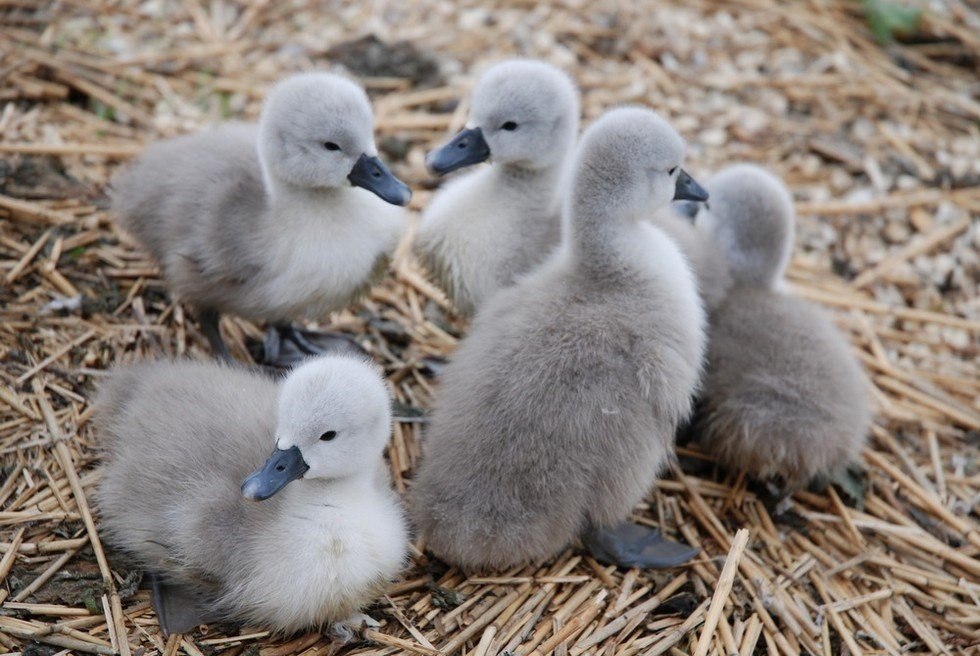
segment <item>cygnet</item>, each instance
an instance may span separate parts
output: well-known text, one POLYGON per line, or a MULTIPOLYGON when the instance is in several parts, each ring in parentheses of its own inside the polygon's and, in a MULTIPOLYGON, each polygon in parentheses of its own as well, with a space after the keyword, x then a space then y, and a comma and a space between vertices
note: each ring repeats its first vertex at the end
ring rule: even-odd
POLYGON ((845 340, 821 310, 783 291, 783 277, 792 249, 794 229, 792 199, 782 182, 754 165, 731 166, 712 177, 707 185, 711 196, 710 209, 702 209, 696 216, 696 228, 722 251, 734 284, 710 315, 708 362, 702 401, 693 432, 708 452, 729 468, 745 471, 760 479, 779 479, 791 493, 818 477, 829 477, 859 457, 871 420, 866 378, 845 340))
POLYGON ((513 60, 494 65, 482 76, 473 90, 467 127, 445 145, 429 154, 426 162, 431 171, 440 175, 490 159, 493 163, 449 182, 435 195, 424 212, 416 239, 416 252, 461 313, 471 315, 489 297, 544 261, 561 240, 561 183, 568 153, 573 148, 578 129, 579 105, 577 89, 566 73, 542 61, 513 60))
POLYGON ((239 622, 283 633, 360 622, 359 610, 382 593, 406 562, 407 534, 403 513, 390 481, 382 454, 392 429, 388 388, 375 367, 354 356, 331 355, 308 360, 277 385, 263 373, 214 362, 156 362, 123 367, 114 372, 98 394, 96 417, 105 448, 104 476, 97 495, 105 540, 150 574, 158 620, 165 632, 184 632, 201 623, 219 621, 239 622))
POLYGON ((278 328, 268 336, 266 359, 271 364, 292 364, 291 360, 279 361, 279 344, 285 339, 303 355, 320 352, 315 333, 307 333, 289 324, 293 319, 319 319, 357 299, 384 273, 388 257, 404 230, 404 211, 394 206, 407 205, 412 192, 380 162, 374 140, 372 111, 365 92, 355 83, 337 75, 317 72, 293 75, 274 87, 266 100, 258 125, 234 123, 154 144, 114 182, 113 207, 121 225, 134 235, 160 263, 167 283, 175 294, 195 308, 203 332, 219 357, 231 358, 218 328, 223 313, 271 323, 278 328))
POLYGON ((575 156, 564 216, 566 222, 562 246, 542 265, 492 297, 476 316, 471 329, 444 372, 423 446, 423 458, 412 490, 412 511, 423 540, 437 556, 470 570, 501 569, 554 556, 579 536, 599 559, 628 567, 670 566, 686 561, 697 551, 665 539, 657 532, 625 521, 671 458, 676 427, 688 417, 701 373, 704 347, 704 314, 692 273, 673 240, 648 221, 649 213, 677 197, 705 199, 706 194, 681 168, 685 148, 679 135, 656 113, 643 108, 621 108, 608 112, 585 132, 575 156))

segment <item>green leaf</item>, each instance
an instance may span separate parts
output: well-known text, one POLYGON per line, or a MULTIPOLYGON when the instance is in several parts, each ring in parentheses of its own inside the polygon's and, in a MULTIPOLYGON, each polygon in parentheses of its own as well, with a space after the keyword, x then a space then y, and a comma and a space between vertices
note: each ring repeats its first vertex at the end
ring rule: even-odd
POLYGON ((921 17, 921 11, 919 7, 905 5, 891 0, 862 0, 863 10, 871 30, 876 39, 880 43, 893 43, 896 34, 908 34, 916 31, 921 17))

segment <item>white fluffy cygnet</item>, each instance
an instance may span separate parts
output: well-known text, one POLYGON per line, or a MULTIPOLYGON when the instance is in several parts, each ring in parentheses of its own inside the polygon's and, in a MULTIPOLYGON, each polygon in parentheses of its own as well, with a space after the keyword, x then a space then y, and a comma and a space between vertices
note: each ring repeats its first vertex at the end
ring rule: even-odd
POLYGON ((158 362, 121 367, 104 383, 97 401, 97 419, 105 448, 105 474, 97 495, 106 543, 126 554, 150 574, 159 623, 166 632, 183 632, 203 622, 232 621, 286 633, 356 620, 358 611, 382 593, 406 562, 407 534, 402 508, 392 488, 382 455, 391 431, 390 401, 386 385, 374 366, 351 356, 326 356, 309 360, 277 384, 263 374, 216 363, 158 362))
POLYGON ((461 313, 470 315, 499 289, 509 286, 520 276, 543 262, 560 242, 561 183, 567 157, 575 142, 579 119, 578 91, 567 74, 543 61, 513 60, 494 65, 482 76, 473 90, 467 127, 443 147, 430 153, 426 162, 431 171, 442 174, 491 159, 492 164, 470 172, 442 186, 423 213, 416 240, 416 252, 461 313))

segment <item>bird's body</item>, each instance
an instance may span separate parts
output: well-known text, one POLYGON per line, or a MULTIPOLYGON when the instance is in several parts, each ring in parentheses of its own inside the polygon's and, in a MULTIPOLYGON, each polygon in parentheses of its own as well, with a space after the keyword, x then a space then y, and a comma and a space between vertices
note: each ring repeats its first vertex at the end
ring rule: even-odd
POLYGON ((454 179, 437 192, 423 214, 415 241, 417 254, 460 312, 470 316, 497 291, 511 285, 521 276, 545 261, 561 242, 561 203, 567 155, 574 143, 578 125, 579 102, 576 87, 564 72, 540 61, 513 60, 495 65, 480 78, 473 92, 468 127, 442 148, 430 153, 427 163, 432 171, 442 174, 492 158, 492 164, 454 179))
POLYGON ((696 216, 697 231, 717 249, 728 270, 732 285, 710 312, 709 347, 704 389, 693 431, 704 448, 725 466, 762 479, 781 479, 788 491, 799 489, 815 479, 832 476, 859 457, 871 419, 865 376, 845 340, 820 309, 783 291, 782 278, 793 246, 793 211, 791 197, 780 181, 757 167, 737 164, 717 174, 707 184, 712 197, 710 210, 703 210, 696 216))
POLYGON ((370 469, 351 477, 332 480, 310 479, 291 484, 278 495, 256 504, 242 497, 242 481, 265 460, 275 443, 279 387, 264 374, 208 363, 178 362, 130 366, 115 372, 100 393, 97 418, 104 440, 106 463, 98 498, 105 540, 199 606, 202 620, 244 621, 286 633, 344 620, 379 594, 403 564, 406 533, 402 514, 379 457, 370 469))
POLYGON ((870 419, 864 377, 845 340, 822 312, 808 303, 781 292, 737 286, 711 314, 708 365, 698 429, 709 452, 731 468, 747 471, 759 479, 781 478, 794 489, 820 476, 832 474, 837 468, 858 459, 870 419))
MULTIPOLYGON (((593 176, 590 167, 610 164, 595 144, 583 153, 566 243, 544 264, 492 298, 480 313, 441 378, 436 406, 424 442, 425 455, 413 489, 413 509, 421 535, 437 555, 469 569, 497 569, 554 555, 585 530, 610 527, 622 521, 647 491, 668 459, 676 425, 687 416, 700 373, 703 345, 703 314, 692 275, 676 246, 663 232, 638 218, 640 212, 609 198, 620 189, 601 174, 593 176)), ((634 129, 668 130, 651 112, 620 109, 594 139, 625 142, 634 129)), ((683 145, 669 132, 668 161, 679 160, 683 145)), ((638 191, 626 183, 631 195, 645 199, 645 182, 637 182, 638 191)))
POLYGON ((116 184, 115 207, 122 225, 140 241, 162 265, 167 282, 178 296, 198 306, 245 318, 276 323, 296 319, 318 319, 358 298, 384 271, 389 253, 393 250, 404 228, 403 212, 362 189, 351 187, 306 189, 294 188, 272 197, 266 189, 257 153, 257 126, 238 123, 154 144, 116 184))
POLYGON ((653 224, 660 228, 677 244, 695 275, 699 292, 706 309, 715 308, 724 298, 732 284, 731 275, 723 253, 713 241, 697 231, 691 220, 670 208, 656 213, 652 219, 653 224))
POLYGON ((448 182, 427 206, 416 240, 417 250, 423 263, 439 282, 460 312, 469 316, 497 291, 513 284, 519 276, 539 265, 561 242, 560 201, 557 195, 559 173, 555 171, 526 171, 502 165, 484 168, 448 182))
MULTIPOLYGON (((325 73, 304 73, 284 79, 268 95, 258 125, 232 124, 156 143, 114 182, 113 205, 119 221, 162 265, 165 280, 181 300, 192 305, 213 348, 222 357, 231 358, 218 330, 219 315, 228 313, 281 326, 298 319, 319 319, 358 298, 379 278, 403 231, 403 212, 392 205, 407 205, 411 191, 388 171, 376 156, 371 108, 364 90, 349 80, 325 73)), ((317 349, 294 329, 287 333, 303 354, 316 354, 317 349)), ((277 355, 266 353, 268 362, 276 363, 277 355)))

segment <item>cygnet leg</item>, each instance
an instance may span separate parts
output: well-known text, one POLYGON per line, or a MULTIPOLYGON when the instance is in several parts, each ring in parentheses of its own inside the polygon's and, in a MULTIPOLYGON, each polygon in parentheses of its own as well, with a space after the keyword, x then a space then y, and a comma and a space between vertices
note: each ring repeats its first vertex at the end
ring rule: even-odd
POLYGON ((364 349, 351 337, 342 333, 309 331, 290 323, 272 325, 267 331, 263 343, 263 364, 284 368, 290 368, 311 356, 333 353, 353 353, 366 356, 364 349))
POLYGON ((185 633, 200 625, 211 621, 200 607, 200 601, 197 597, 178 586, 165 583, 159 575, 149 572, 152 594, 152 604, 157 615, 157 621, 165 635, 176 633, 185 633))
POLYGON ((375 629, 380 627, 380 623, 368 615, 360 613, 356 613, 343 621, 333 623, 330 627, 329 632, 330 637, 341 644, 346 644, 352 641, 356 636, 360 636, 366 628, 370 628, 375 629))
POLYGON ((202 332, 207 339, 216 357, 226 361, 232 361, 233 359, 220 333, 220 313, 215 310, 208 309, 197 312, 197 316, 202 332))
POLYGON ((583 535, 582 540, 585 546, 598 561, 626 568, 640 568, 644 569, 673 567, 685 563, 699 553, 698 549, 666 539, 661 535, 660 531, 629 522, 624 522, 616 526, 603 529, 591 528, 583 535))

